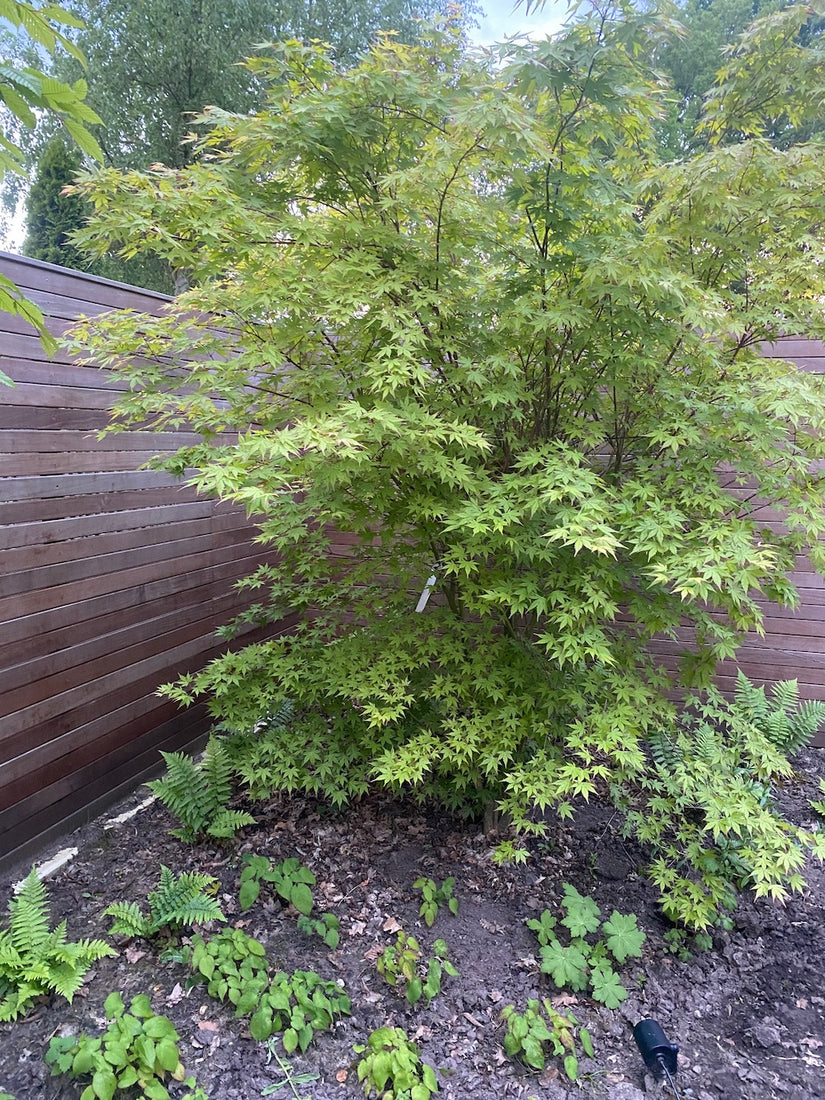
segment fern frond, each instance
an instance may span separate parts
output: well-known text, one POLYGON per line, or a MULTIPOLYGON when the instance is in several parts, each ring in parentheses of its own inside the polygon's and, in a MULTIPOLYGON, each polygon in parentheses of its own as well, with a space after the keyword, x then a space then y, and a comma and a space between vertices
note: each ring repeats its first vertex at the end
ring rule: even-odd
POLYGON ((231 796, 231 786, 232 766, 229 755, 221 741, 215 737, 211 737, 207 743, 200 772, 200 779, 202 784, 205 804, 210 817, 225 807, 231 796))
POLYGON ((9 907, 10 918, 9 931, 13 944, 21 955, 31 954, 49 938, 50 913, 46 888, 32 867, 19 893, 10 900, 9 907))
POLYGON ((295 710, 294 703, 287 699, 282 702, 276 709, 270 710, 264 719, 263 722, 267 729, 276 729, 286 727, 293 719, 295 710))
POLYGON ((0 1020, 12 1020, 21 1014, 40 996, 55 992, 71 1001, 91 963, 102 956, 116 954, 109 945, 99 940, 67 943, 67 926, 65 920, 50 930, 48 897, 45 886, 32 870, 18 894, 9 904, 10 922, 8 930, 0 930, 0 1020))
POLYGON ((239 829, 248 825, 255 824, 255 819, 248 813, 244 811, 222 810, 215 817, 207 831, 208 835, 218 839, 227 839, 233 837, 239 829))
POLYGON ((172 752, 161 752, 167 767, 166 775, 157 780, 150 781, 147 785, 161 802, 181 821, 183 828, 175 830, 174 834, 186 841, 194 841, 202 826, 204 819, 208 817, 208 807, 201 774, 193 759, 184 753, 172 752))
POLYGON ((799 751, 806 746, 825 722, 825 702, 818 700, 809 700, 800 704, 796 714, 792 716, 786 742, 781 746, 786 755, 792 755, 799 751))
POLYGON ((50 968, 49 981, 49 986, 71 1003, 74 994, 81 985, 83 978, 83 973, 78 971, 71 963, 62 963, 50 968))
POLYGON ((150 893, 148 898, 151 910, 152 922, 155 930, 165 926, 183 927, 193 923, 205 923, 212 920, 226 920, 216 898, 207 895, 215 892, 219 884, 212 876, 195 872, 186 872, 176 878, 168 867, 162 866, 159 887, 150 893))
POLYGON ((668 772, 684 763, 683 756, 679 749, 672 739, 663 730, 658 730, 650 734, 648 743, 650 753, 658 768, 664 772, 668 772))
POLYGON ((152 930, 151 923, 143 914, 135 902, 115 902, 104 910, 104 915, 113 917, 114 921, 110 929, 110 934, 120 934, 132 937, 145 936, 150 935, 152 930))

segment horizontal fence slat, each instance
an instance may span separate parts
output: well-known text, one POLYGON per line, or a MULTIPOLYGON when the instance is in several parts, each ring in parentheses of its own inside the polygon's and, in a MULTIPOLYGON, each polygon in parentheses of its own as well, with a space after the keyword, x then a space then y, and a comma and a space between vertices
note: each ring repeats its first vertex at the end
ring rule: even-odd
MULTIPOLYGON (((76 362, 62 349, 51 359, 31 327, 20 318, 0 318, 0 369, 16 383, 0 390, 0 803, 0 855, 24 845, 156 764, 161 747, 181 747, 203 733, 208 725, 202 708, 186 713, 156 694, 159 685, 198 667, 227 648, 214 631, 251 603, 251 594, 234 592, 233 583, 273 556, 254 540, 257 529, 240 506, 203 497, 182 480, 145 467, 155 455, 201 442, 191 431, 157 433, 135 430, 98 437, 109 422, 111 405, 127 387, 109 372, 76 362)), ((0 270, 41 305, 52 333, 63 333, 77 317, 123 307, 146 313, 158 312, 168 298, 7 254, 0 254, 0 270)), ((281 625, 245 627, 236 644, 265 637, 294 623, 290 616, 281 625)), ((226 435, 216 442, 232 445, 234 437, 226 435)))

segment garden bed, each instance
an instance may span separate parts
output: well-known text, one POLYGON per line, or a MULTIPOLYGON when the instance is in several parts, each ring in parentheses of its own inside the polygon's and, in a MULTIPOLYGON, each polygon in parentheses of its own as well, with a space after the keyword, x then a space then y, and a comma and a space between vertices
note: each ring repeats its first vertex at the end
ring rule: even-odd
MULTIPOLYGON (((144 901, 157 884, 160 865, 209 873, 221 881, 219 896, 229 922, 261 940, 272 960, 285 971, 308 970, 343 983, 352 1001, 352 1014, 318 1035, 305 1054, 286 1058, 279 1042, 272 1047, 294 1074, 318 1075, 316 1080, 273 1091, 284 1076, 266 1044, 251 1039, 247 1020, 235 1020, 231 1007, 211 999, 202 985, 186 989, 187 970, 177 961, 162 962, 156 945, 114 937, 119 956, 98 961, 71 1006, 56 998, 36 1006, 22 1022, 0 1025, 0 1085, 19 1100, 78 1097, 81 1084, 49 1076, 42 1056, 53 1033, 101 1030, 104 1000, 111 991, 149 994, 154 1010, 171 1018, 180 1035, 182 1061, 213 1100, 246 1100, 263 1095, 341 1100, 361 1095, 352 1047, 384 1024, 403 1026, 438 1074, 440 1096, 462 1100, 505 1097, 550 1100, 579 1094, 599 1100, 633 1100, 645 1094, 669 1095, 646 1075, 630 1029, 640 1017, 653 1016, 681 1048, 678 1081, 682 1095, 704 1099, 825 1098, 824 871, 819 864, 808 869, 809 890, 784 906, 744 900, 731 931, 714 934, 714 949, 682 960, 668 952, 653 890, 641 875, 641 855, 618 836, 618 822, 608 810, 586 807, 572 823, 559 823, 525 866, 497 867, 490 860, 491 843, 475 826, 376 797, 338 813, 309 798, 277 798, 252 810, 258 821, 230 842, 186 845, 167 835, 173 821, 157 803, 111 830, 100 819, 66 839, 80 854, 49 881, 53 920, 68 918, 70 940, 105 935, 111 921, 101 913, 114 900, 144 901), (599 1006, 584 993, 559 992, 539 970, 537 941, 524 920, 558 908, 564 882, 595 898, 605 919, 613 909, 636 914, 647 935, 641 960, 629 960, 621 971, 630 995, 615 1011, 599 1006), (581 1058, 578 1086, 567 1081, 558 1059, 550 1058, 543 1073, 532 1072, 503 1055, 501 1009, 537 996, 551 997, 562 1012, 573 1012, 592 1034, 595 1058, 581 1058), (335 951, 296 930, 296 914, 267 889, 246 913, 238 907, 238 877, 244 852, 269 856, 273 863, 294 855, 315 873, 316 911, 335 913, 341 924, 341 942, 335 951), (375 958, 401 927, 417 936, 425 950, 442 937, 459 972, 427 1008, 410 1006, 376 971, 375 958), (418 877, 455 878, 458 914, 441 907, 431 930, 419 919, 419 896, 412 887, 418 877)), ((797 759, 802 781, 779 796, 791 820, 811 824, 817 777, 825 774, 825 753, 812 749, 797 759)), ((27 868, 17 868, 0 881, 4 897, 27 868)), ((130 799, 134 806, 146 798, 145 788, 130 799)))

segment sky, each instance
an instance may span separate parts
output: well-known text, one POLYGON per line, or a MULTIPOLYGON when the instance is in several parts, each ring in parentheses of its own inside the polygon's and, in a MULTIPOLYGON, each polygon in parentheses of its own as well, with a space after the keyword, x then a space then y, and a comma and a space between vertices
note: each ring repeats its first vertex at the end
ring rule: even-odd
POLYGON ((526 0, 516 3, 512 0, 481 0, 481 5, 486 14, 473 38, 479 44, 483 45, 495 42, 517 34, 527 34, 532 38, 542 38, 558 30, 562 23, 568 8, 566 0, 546 0, 543 10, 531 11, 530 15, 525 14, 526 8, 526 0))

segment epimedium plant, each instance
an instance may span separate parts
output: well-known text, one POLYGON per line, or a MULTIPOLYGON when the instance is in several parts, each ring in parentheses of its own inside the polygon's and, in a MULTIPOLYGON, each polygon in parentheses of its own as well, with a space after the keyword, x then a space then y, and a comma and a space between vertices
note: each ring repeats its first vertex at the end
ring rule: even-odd
MULTIPOLYGON (((193 285, 156 318, 110 313, 76 329, 73 349, 126 381, 115 428, 186 426, 204 439, 157 464, 257 514, 277 564, 263 566, 241 586, 256 601, 235 626, 296 612, 296 631, 227 654, 166 690, 181 703, 205 697, 222 726, 250 741, 283 697, 296 701, 295 721, 265 728, 252 771, 256 781, 343 801, 377 783, 472 812, 497 807, 522 835, 548 830, 547 807, 569 816, 577 800, 614 794, 631 812, 630 825, 675 819, 695 792, 692 772, 677 767, 666 782, 647 748, 650 737, 679 730, 671 681, 648 650, 651 637, 696 638, 681 664, 681 679, 701 691, 747 629, 761 627, 760 595, 792 607, 798 596, 786 576, 798 552, 823 566, 825 482, 811 467, 825 455, 823 380, 760 354, 761 343, 789 331, 825 337, 825 168, 818 145, 769 142, 784 118, 794 125, 817 98, 824 78, 798 37, 812 9, 796 5, 755 24, 728 58, 700 121, 704 143, 693 158, 662 164, 655 132, 668 93, 653 62, 668 22, 620 3, 577 13, 556 37, 467 57, 449 26, 412 48, 384 38, 349 72, 339 72, 322 48, 285 42, 248 64, 270 87, 265 107, 248 117, 207 111, 196 163, 183 172, 97 173, 78 185, 96 212, 81 241, 94 251, 151 249, 192 274, 193 285), (765 502, 786 515, 785 527, 767 529, 758 515, 765 502), (351 556, 331 554, 338 532, 357 548, 351 556)), ((788 826, 773 812, 751 836, 749 887, 780 897, 801 883, 793 868, 807 848, 825 854, 823 837, 788 826)), ((718 892, 692 841, 670 826, 665 875, 655 879, 687 923, 703 924, 718 892)), ((720 759, 716 787, 745 805, 738 763, 720 759)))
POLYGON ((187 1090, 182 1100, 208 1100, 206 1093, 196 1085, 194 1077, 187 1075, 178 1048, 179 1036, 169 1018, 154 1013, 148 996, 141 994, 133 998, 127 1010, 121 994, 115 990, 106 998, 104 1009, 110 1027, 102 1036, 72 1035, 52 1037, 45 1057, 53 1075, 66 1074, 73 1078, 88 1076, 92 1079, 80 1095, 80 1100, 111 1100, 118 1091, 133 1095, 136 1089, 147 1100, 170 1100, 167 1080, 181 1083, 187 1090))
POLYGON ((544 998, 541 1003, 535 999, 528 1000, 523 1013, 518 1012, 514 1005, 507 1005, 500 1015, 507 1027, 503 1042, 505 1053, 512 1057, 518 1057, 533 1069, 541 1070, 545 1068, 548 1046, 553 1054, 562 1058, 565 1072, 569 1080, 577 1082, 579 1074, 579 1060, 575 1050, 577 1038, 585 1055, 592 1058, 595 1054, 588 1028, 579 1025, 575 1016, 569 1012, 565 1015, 556 1009, 548 998, 544 998))
POLYGON ((438 1091, 437 1077, 432 1067, 421 1061, 420 1050, 402 1028, 385 1026, 377 1029, 370 1034, 365 1044, 356 1045, 353 1050, 361 1056, 357 1064, 357 1076, 366 1096, 374 1094, 387 1100, 427 1100, 438 1091))
POLYGON ((394 944, 388 944, 376 961, 376 969, 390 986, 403 991, 408 1002, 414 1006, 422 999, 427 1007, 441 991, 443 976, 458 977, 458 971, 449 959, 447 945, 443 939, 434 940, 432 956, 425 957, 417 939, 400 929, 394 944))
POLYGON ((248 910, 259 897, 262 881, 272 885, 275 891, 285 904, 291 904, 301 914, 306 917, 311 913, 314 903, 310 887, 315 885, 316 879, 312 871, 300 863, 298 857, 289 857, 274 865, 266 856, 247 853, 244 856, 239 885, 239 903, 242 910, 248 910))
POLYGON ((453 892, 455 881, 454 877, 449 877, 442 882, 440 886, 432 879, 421 876, 413 884, 413 888, 421 892, 421 903, 419 913, 429 929, 434 923, 440 908, 446 907, 455 917, 458 913, 459 901, 453 892))

